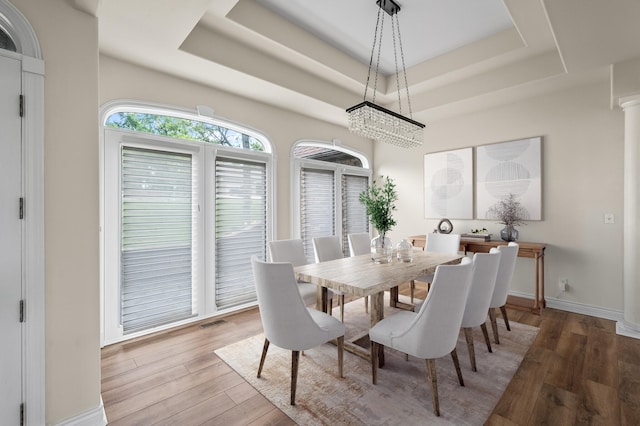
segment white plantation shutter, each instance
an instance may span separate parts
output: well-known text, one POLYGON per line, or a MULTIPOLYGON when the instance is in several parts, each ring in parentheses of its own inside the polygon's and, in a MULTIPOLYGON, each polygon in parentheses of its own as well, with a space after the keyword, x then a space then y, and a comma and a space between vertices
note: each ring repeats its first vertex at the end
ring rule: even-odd
POLYGON ((310 262, 314 262, 314 252, 312 240, 315 237, 319 237, 335 235, 336 212, 335 199, 335 184, 334 171, 328 170, 305 168, 301 168, 300 175, 300 192, 301 236, 305 249, 305 254, 310 262))
POLYGON ((360 233, 369 232, 369 220, 367 215, 365 206, 358 200, 361 193, 367 190, 368 182, 368 176, 349 175, 345 174, 342 177, 342 233, 343 249, 345 256, 349 254, 349 248, 347 235, 351 233, 360 233))
POLYGON ((251 258, 254 254, 264 261, 266 257, 267 223, 267 169, 264 163, 233 159, 217 158, 215 167, 216 243, 215 260, 216 282, 215 291, 217 308, 226 308, 257 300, 251 265, 251 258))
POLYGON ((192 212, 193 208, 192 155, 123 146, 121 155, 121 323, 126 334, 187 318, 195 314, 193 296, 192 212))

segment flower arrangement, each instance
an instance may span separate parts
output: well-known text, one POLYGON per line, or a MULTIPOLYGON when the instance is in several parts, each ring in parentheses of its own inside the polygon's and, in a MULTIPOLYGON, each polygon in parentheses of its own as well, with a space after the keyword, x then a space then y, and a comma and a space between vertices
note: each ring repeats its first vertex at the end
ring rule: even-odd
POLYGON ((514 195, 515 194, 509 193, 506 197, 491 207, 488 211, 489 216, 499 219, 499 223, 509 226, 526 225, 523 218, 526 216, 526 212, 514 195))
POLYGON ((384 240, 385 234, 397 224, 393 217, 393 211, 396 210, 395 202, 398 198, 394 181, 390 177, 380 176, 381 180, 382 186, 378 188, 376 180, 373 180, 372 185, 359 195, 359 200, 365 207, 371 222, 384 240))

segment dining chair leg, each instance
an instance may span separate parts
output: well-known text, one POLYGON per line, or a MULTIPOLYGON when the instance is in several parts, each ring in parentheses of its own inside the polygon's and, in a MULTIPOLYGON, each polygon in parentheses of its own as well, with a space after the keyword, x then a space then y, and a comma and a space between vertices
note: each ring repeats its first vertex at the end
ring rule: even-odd
POLYGON ((266 357, 270 342, 265 338, 264 344, 258 371, 257 376, 257 378, 260 378, 263 367, 266 357))
POLYGON ((474 351, 473 333, 472 328, 468 327, 464 327, 464 332, 467 344, 468 350, 472 371, 477 372, 476 364, 475 349, 474 351))
POLYGON ((436 368, 434 359, 426 359, 427 374, 428 378, 431 387, 432 401, 435 416, 440 416, 438 395, 437 384, 436 368))
POLYGON ((342 378, 344 377, 343 372, 344 349, 344 335, 337 338, 338 360, 339 377, 342 378))
POLYGON ((383 366, 384 368, 385 362, 384 345, 379 344, 378 347, 377 357, 378 359, 378 367, 382 368, 383 366))
POLYGON ((496 344, 500 344, 499 340, 497 324, 494 308, 489 308, 489 317, 491 322, 494 338, 494 340, 496 344))
POLYGON ((333 304, 333 299, 332 297, 328 299, 328 311, 327 313, 331 316, 332 316, 333 304))
POLYGON ((377 373, 378 361, 377 357, 378 351, 378 343, 371 341, 370 346, 371 367, 372 371, 372 383, 375 385, 377 382, 377 373))
POLYGON ((415 282, 416 281, 412 280, 410 282, 410 301, 413 305, 414 298, 415 288, 415 282))
POLYGON ((369 297, 367 296, 364 297, 365 305, 365 313, 369 314, 369 297))
POLYGON ((292 351, 291 377, 291 397, 290 404, 295 406, 295 396, 297 383, 297 379, 299 360, 299 355, 300 355, 299 351, 292 351))
POLYGON ((508 319, 506 307, 505 305, 504 305, 500 307, 501 313, 502 313, 505 324, 506 327, 508 331, 511 331, 508 319))
POLYGON ((460 386, 464 386, 464 383, 461 371, 456 349, 454 348, 452 352, 451 351, 451 356, 457 373, 460 385, 460 386))
POLYGON ((342 294, 339 299, 340 308, 340 312, 341 322, 344 322, 344 306, 345 296, 346 295, 342 294))
POLYGON ((488 331, 486 325, 486 323, 482 323, 481 326, 482 331, 484 336, 485 342, 487 346, 488 352, 492 353, 492 350, 489 336, 488 331))

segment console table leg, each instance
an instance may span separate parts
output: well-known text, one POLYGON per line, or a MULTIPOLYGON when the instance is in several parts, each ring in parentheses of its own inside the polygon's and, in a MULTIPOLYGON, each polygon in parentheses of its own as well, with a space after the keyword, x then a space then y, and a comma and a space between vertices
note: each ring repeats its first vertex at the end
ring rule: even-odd
POLYGON ((540 256, 541 268, 541 306, 542 308, 546 308, 545 289, 545 275, 544 270, 545 272, 544 265, 544 253, 540 256))
POLYGON ((537 312, 539 311, 539 299, 540 301, 539 294, 539 258, 537 252, 535 255, 535 297, 533 306, 533 310, 537 312))

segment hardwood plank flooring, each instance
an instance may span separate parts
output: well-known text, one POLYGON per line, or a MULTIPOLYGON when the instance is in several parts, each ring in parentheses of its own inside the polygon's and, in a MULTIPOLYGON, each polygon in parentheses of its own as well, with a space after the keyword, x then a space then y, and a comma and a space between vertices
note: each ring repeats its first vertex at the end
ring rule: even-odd
MULTIPOLYGON (((102 349, 102 395, 109 425, 293 425, 293 421, 269 402, 215 355, 213 350, 263 332, 258 310, 252 309, 219 319, 206 321, 127 342, 111 345, 102 349)), ((579 425, 583 424, 640 425, 640 340, 616 335, 613 321, 546 308, 540 317, 524 311, 508 309, 509 320, 540 327, 540 332, 486 423, 490 425, 579 425)), ((423 298, 425 290, 417 287, 416 297, 423 298)), ((401 293, 408 294, 409 288, 407 284, 401 288, 401 293)))

